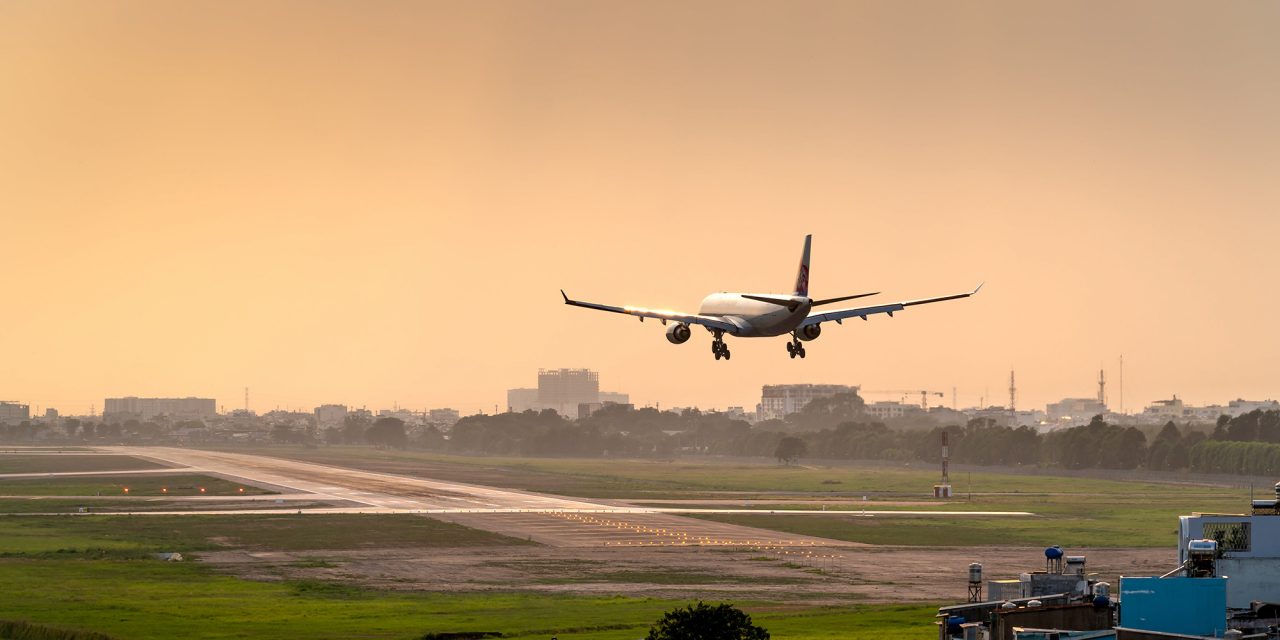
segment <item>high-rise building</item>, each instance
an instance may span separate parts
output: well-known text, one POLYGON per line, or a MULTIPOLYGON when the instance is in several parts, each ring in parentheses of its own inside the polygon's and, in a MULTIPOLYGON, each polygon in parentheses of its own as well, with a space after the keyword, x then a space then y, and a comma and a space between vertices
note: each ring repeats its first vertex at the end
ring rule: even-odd
POLYGON ((860 386, 826 384, 786 384, 782 385, 764 385, 762 389, 762 398, 757 410, 758 420, 779 419, 797 412, 814 399, 830 397, 842 393, 859 392, 860 386))
POLYGON ((189 397, 185 398, 149 398, 125 397, 123 398, 108 398, 104 401, 103 418, 107 420, 125 420, 129 419, 150 420, 158 416, 167 416, 172 418, 195 419, 211 418, 217 416, 215 399, 189 397))
POLYGON ((0 401, 0 424, 17 424, 30 419, 29 405, 14 402, 0 401))
POLYGON ((507 395, 507 407, 509 411, 518 412, 529 410, 540 411, 551 408, 563 417, 572 419, 582 417, 578 409, 579 405, 631 404, 627 393, 600 391, 598 373, 588 369, 540 369, 538 373, 538 385, 536 389, 527 388, 509 389, 507 395))
POLYGON ((587 369, 541 369, 538 373, 538 402, 541 407, 552 409, 564 417, 576 418, 578 413, 578 405, 582 403, 598 403, 600 395, 598 373, 587 369))

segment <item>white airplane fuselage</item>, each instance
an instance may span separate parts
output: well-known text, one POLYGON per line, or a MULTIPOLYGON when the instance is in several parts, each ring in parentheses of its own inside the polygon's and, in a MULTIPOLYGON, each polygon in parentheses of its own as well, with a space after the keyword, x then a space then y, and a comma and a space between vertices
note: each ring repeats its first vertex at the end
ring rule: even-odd
POLYGON ((793 309, 776 304, 750 299, 739 293, 720 292, 708 295, 703 300, 698 311, 699 315, 716 316, 736 326, 739 330, 736 335, 742 337, 767 337, 783 335, 792 332, 809 314, 812 301, 807 297, 788 294, 744 294, 779 299, 789 299, 797 304, 793 309))

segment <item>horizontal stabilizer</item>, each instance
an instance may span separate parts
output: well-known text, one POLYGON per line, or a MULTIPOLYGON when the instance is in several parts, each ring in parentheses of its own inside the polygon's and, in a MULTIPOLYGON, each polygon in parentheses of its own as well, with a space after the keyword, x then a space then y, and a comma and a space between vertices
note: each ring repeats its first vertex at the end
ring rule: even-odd
POLYGON ((877 295, 881 292, 872 292, 870 293, 858 294, 828 299, 816 300, 812 302, 812 306, 819 306, 837 302, 877 295))
POLYGON ((794 311, 801 303, 790 298, 782 298, 749 294, 739 294, 744 298, 785 307, 789 310, 794 311))

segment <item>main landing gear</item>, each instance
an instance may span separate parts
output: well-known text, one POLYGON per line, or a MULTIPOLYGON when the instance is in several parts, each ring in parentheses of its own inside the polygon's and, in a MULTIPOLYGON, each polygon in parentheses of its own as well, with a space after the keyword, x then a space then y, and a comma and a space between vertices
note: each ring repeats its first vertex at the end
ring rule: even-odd
POLYGON ((794 358, 798 357, 803 358, 806 356, 806 352, 802 342, 797 338, 793 337, 792 341, 787 344, 787 349, 791 358, 794 358))
POLYGON ((729 361, 731 354, 729 348, 723 339, 723 335, 721 332, 717 331, 711 345, 712 352, 716 360, 724 359, 729 361))

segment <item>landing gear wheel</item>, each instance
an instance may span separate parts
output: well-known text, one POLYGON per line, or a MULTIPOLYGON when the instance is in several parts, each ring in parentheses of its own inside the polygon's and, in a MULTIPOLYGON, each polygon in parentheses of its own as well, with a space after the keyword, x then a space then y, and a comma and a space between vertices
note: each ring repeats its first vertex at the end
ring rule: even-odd
POLYGON ((720 351, 716 350, 714 354, 714 357, 717 361, 721 359, 721 355, 720 351))
POLYGON ((789 348, 789 357, 793 359, 797 356, 797 353, 793 350, 789 348))
POLYGON ((806 353, 805 348, 801 347, 793 353, 798 356, 803 359, 806 355, 806 353))
POLYGON ((723 356, 725 360, 729 360, 731 355, 730 351, 727 348, 723 350, 723 356))

